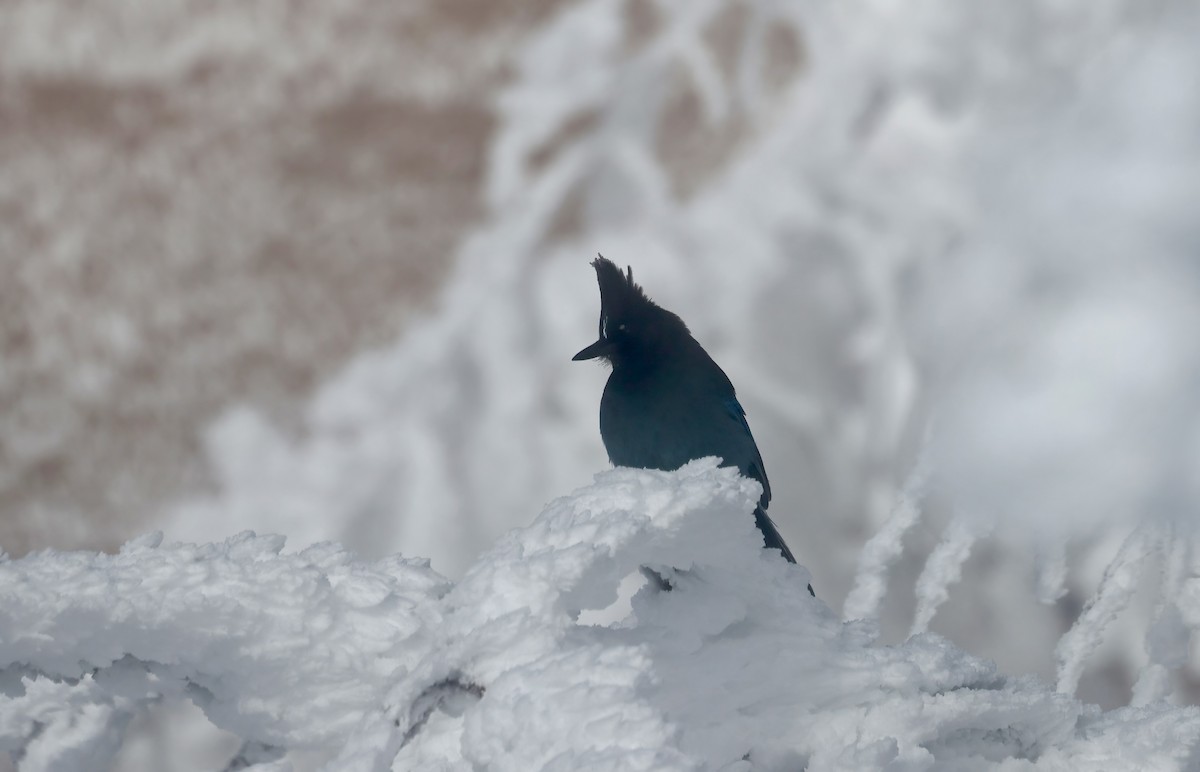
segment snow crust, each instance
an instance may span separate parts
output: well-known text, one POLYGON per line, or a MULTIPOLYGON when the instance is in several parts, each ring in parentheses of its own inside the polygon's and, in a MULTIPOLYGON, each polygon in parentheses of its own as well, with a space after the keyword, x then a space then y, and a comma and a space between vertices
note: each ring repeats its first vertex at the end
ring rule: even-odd
POLYGON ((763 549, 751 516, 758 486, 706 458, 674 472, 619 469, 597 475, 594 484, 550 503, 530 525, 506 533, 454 585, 421 561, 396 556, 368 562, 329 542, 288 554, 282 537, 244 533, 217 544, 162 544, 158 533, 128 543, 118 555, 50 551, 0 563, 0 748, 16 755, 23 770, 80 769, 113 757, 131 714, 164 698, 193 700, 215 725, 241 737, 240 768, 291 770, 285 751, 324 751, 328 770, 443 769, 751 770, 976 769, 1030 770, 1195 769, 1200 757, 1200 709, 1158 702, 1104 713, 1031 677, 1010 678, 941 637, 923 632, 896 646, 880 645, 873 623, 844 621, 805 591, 810 573, 763 549), (580 611, 612 607, 623 581, 647 565, 669 579, 672 591, 645 584, 632 598, 629 613, 609 625, 580 623, 580 611))

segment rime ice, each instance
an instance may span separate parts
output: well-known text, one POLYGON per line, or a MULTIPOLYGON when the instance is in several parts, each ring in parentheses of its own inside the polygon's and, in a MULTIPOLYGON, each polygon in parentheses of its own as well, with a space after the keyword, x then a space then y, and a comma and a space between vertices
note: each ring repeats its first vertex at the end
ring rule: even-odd
POLYGON ((868 624, 842 621, 805 590, 809 572, 763 550, 752 517, 758 486, 706 458, 674 472, 619 469, 598 475, 595 484, 552 502, 529 526, 507 533, 453 585, 422 561, 395 557, 368 563, 330 543, 287 554, 282 538, 244 533, 217 545, 162 545, 154 535, 129 544, 117 555, 47 552, 0 564, 0 748, 23 758, 23 769, 69 769, 111 758, 133 713, 154 707, 158 695, 194 701, 214 724, 242 738, 241 762, 262 770, 290 768, 285 751, 324 751, 330 770, 445 769, 813 769, 1117 769, 1135 762, 1185 771, 1200 743, 1200 710, 1157 704, 1104 713, 1031 678, 1009 678, 938 636, 923 633, 898 646, 878 645, 868 624), (641 587, 625 617, 609 625, 580 624, 580 612, 612 605, 622 580, 647 565, 672 573, 673 591, 641 587))

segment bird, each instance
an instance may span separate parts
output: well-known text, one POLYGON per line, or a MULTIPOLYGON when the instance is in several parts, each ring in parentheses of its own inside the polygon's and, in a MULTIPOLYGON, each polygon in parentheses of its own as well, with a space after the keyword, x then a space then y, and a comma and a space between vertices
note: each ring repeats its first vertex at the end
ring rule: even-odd
POLYGON ((616 466, 665 470, 674 470, 695 459, 714 456, 760 484, 762 491, 753 516, 767 548, 778 550, 789 563, 797 561, 767 513, 772 494, 764 464, 732 382, 691 333, 681 318, 652 301, 634 280, 631 265, 624 271, 602 255, 593 260, 601 297, 598 340, 575 354, 572 361, 599 359, 611 365, 611 372, 602 394, 599 415, 601 437, 611 462, 616 466))

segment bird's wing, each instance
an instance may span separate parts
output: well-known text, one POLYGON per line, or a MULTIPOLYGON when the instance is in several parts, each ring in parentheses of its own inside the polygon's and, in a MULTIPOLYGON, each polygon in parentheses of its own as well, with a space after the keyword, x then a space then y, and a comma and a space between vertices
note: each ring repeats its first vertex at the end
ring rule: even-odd
POLYGON ((726 410, 740 425, 749 441, 749 446, 752 450, 753 457, 743 470, 744 474, 760 482, 763 488, 763 494, 760 500, 760 506, 765 507, 769 504, 771 497, 771 490, 761 455, 753 438, 746 416, 745 410, 734 396, 729 396, 723 403, 726 410))

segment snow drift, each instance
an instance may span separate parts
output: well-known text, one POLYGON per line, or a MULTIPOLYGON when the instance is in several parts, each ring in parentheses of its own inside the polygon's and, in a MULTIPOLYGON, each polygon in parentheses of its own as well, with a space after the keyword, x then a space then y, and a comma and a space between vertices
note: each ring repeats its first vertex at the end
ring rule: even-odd
POLYGON ((599 474, 594 484, 551 503, 531 525, 507 533, 453 585, 423 561, 398 557, 367 562, 330 543, 286 554, 282 537, 242 534, 217 545, 163 544, 157 534, 131 542, 118 554, 45 552, 0 564, 0 745, 27 770, 98 768, 114 756, 129 718, 165 698, 194 700, 213 723, 240 736, 245 745, 229 768, 290 769, 287 750, 323 750, 335 770, 438 769, 1007 769, 1194 769, 1200 760, 1200 710, 1161 703, 1104 713, 1029 677, 1009 678, 935 634, 920 634, 897 646, 878 645, 872 622, 844 622, 805 590, 809 573, 762 549, 750 515, 758 486, 705 458, 672 473, 621 469, 599 474), (616 613, 621 584, 647 565, 670 577, 675 589, 666 593, 647 583, 616 613), (616 622, 589 625, 580 612, 605 609, 616 622))

